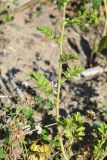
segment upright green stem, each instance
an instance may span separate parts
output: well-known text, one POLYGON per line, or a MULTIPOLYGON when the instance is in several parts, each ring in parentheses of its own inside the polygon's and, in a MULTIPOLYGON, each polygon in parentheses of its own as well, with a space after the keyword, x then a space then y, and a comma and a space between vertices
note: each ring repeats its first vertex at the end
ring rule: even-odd
POLYGON ((106 35, 107 33, 107 1, 106 0, 102 0, 104 1, 105 10, 106 18, 104 27, 103 34, 104 35, 106 35))
MULTIPOLYGON (((58 124, 60 118, 59 112, 60 104, 60 98, 61 84, 61 78, 62 68, 62 64, 63 63, 59 62, 59 66, 58 77, 58 88, 57 92, 56 107, 56 118, 58 124)), ((64 37, 65 23, 65 19, 66 5, 67 5, 65 2, 63 12, 62 27, 61 33, 60 46, 60 57, 63 53, 63 41, 64 37)), ((68 159, 66 155, 63 143, 63 139, 61 134, 61 130, 59 124, 58 125, 57 123, 57 127, 60 140, 61 149, 65 160, 69 160, 68 159)))
MULTIPOLYGON (((59 121, 59 104, 60 96, 61 82, 61 78, 62 68, 62 64, 63 63, 59 62, 59 66, 58 75, 58 86, 57 97, 56 106, 57 110, 56 111, 57 121, 59 121)), ((60 57, 63 53, 63 40, 64 36, 65 24, 64 23, 65 17, 66 5, 64 5, 63 17, 62 24, 62 28, 60 42, 60 57)))

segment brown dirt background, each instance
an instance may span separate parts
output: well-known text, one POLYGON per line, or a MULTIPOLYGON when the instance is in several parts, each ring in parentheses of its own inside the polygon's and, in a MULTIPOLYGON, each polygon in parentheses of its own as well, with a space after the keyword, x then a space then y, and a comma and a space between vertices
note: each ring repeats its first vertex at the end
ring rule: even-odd
MULTIPOLYGON (((17 14, 12 22, 0 26, 0 67, 3 77, 6 78, 6 74, 9 69, 13 69, 17 71, 16 72, 14 78, 16 82, 20 81, 22 83, 28 79, 29 84, 31 81, 26 75, 27 72, 34 70, 43 71, 48 78, 53 75, 56 75, 58 71, 58 63, 59 51, 58 47, 56 43, 49 40, 42 34, 36 30, 37 25, 38 26, 46 25, 52 27, 57 35, 60 31, 60 18, 61 16, 55 5, 51 4, 42 7, 42 11, 43 13, 39 16, 33 14, 30 20, 30 15, 32 8, 25 11, 17 14), (53 16, 55 18, 50 18, 53 16)), ((70 83, 66 84, 66 88, 62 90, 62 99, 63 103, 62 108, 64 107, 69 108, 72 112, 72 108, 74 108, 74 111, 80 110, 82 113, 83 107, 86 110, 91 107, 98 107, 107 101, 107 77, 105 74, 101 76, 95 77, 91 80, 76 82, 71 81, 70 83)), ((64 50, 68 52, 68 51, 72 53, 78 54, 77 51, 80 53, 80 61, 74 63, 70 62, 69 66, 76 64, 80 64, 84 66, 86 63, 86 56, 84 53, 84 48, 82 48, 80 44, 82 38, 91 43, 91 42, 95 37, 94 30, 90 33, 85 34, 78 28, 69 27, 66 31, 69 39, 75 45, 73 48, 67 40, 64 41, 64 50), (78 49, 76 50, 76 45, 78 49)), ((85 48, 86 46, 85 41, 83 41, 85 48)), ((23 0, 23 4, 28 1, 23 0)), ((86 48, 87 53, 89 48, 86 48)), ((37 9, 37 6, 33 7, 37 9)))

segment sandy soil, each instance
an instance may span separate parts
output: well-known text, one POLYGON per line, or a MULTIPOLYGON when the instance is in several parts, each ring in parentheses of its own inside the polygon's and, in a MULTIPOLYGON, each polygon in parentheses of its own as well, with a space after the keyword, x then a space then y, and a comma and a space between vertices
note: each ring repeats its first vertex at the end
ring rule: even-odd
MULTIPOLYGON (((10 68, 14 71, 14 78, 16 82, 20 81, 22 83, 28 79, 30 79, 26 75, 26 73, 32 70, 36 70, 43 71, 48 78, 54 80, 56 74, 58 69, 58 55, 59 51, 58 47, 56 43, 49 40, 46 37, 36 30, 36 26, 46 25, 54 28, 56 34, 60 33, 60 14, 56 8, 57 7, 50 4, 50 6, 46 6, 42 7, 42 15, 38 16, 34 14, 30 17, 31 9, 27 10, 16 15, 14 21, 11 22, 0 27, 0 67, 3 77, 7 78, 6 74, 10 68)), ((66 87, 62 92, 64 104, 63 108, 64 107, 69 108, 72 110, 72 108, 76 108, 82 110, 82 108, 92 106, 96 107, 100 106, 107 101, 107 90, 106 92, 107 85, 106 80, 107 76, 105 74, 104 76, 95 78, 91 81, 87 81, 76 83, 78 82, 72 82, 68 83, 66 87)), ((74 29, 70 27, 67 29, 68 37, 70 39, 64 41, 64 50, 68 52, 69 51, 80 55, 80 62, 74 62, 76 64, 80 64, 84 66, 86 63, 86 56, 84 52, 88 52, 90 50, 90 46, 87 42, 95 37, 93 34, 86 36, 85 34, 81 39, 82 33, 78 28, 74 29), (82 42, 84 47, 88 46, 89 47, 84 49, 81 45, 82 42)), ((69 66, 72 66, 74 63, 69 63, 69 66)))

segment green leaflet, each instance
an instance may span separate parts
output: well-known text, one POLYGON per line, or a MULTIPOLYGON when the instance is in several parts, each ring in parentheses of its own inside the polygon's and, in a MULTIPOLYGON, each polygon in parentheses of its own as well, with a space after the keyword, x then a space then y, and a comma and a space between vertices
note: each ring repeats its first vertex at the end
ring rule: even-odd
POLYGON ((13 0, 13 4, 16 5, 20 4, 19 3, 19 0, 13 0))
POLYGON ((41 32, 50 39, 53 40, 55 37, 54 31, 50 28, 47 26, 39 26, 41 27, 37 27, 37 31, 38 30, 41 32))
POLYGON ((4 158, 3 159, 5 158, 5 155, 3 147, 0 147, 0 159, 4 158))
POLYGON ((35 80, 35 84, 37 85, 39 90, 44 93, 45 93, 46 97, 47 96, 53 95, 53 89, 50 82, 49 83, 48 79, 46 79, 44 75, 42 73, 36 72, 31 72, 30 71, 29 76, 35 80))
POLYGON ((98 128, 99 132, 104 135, 106 135, 107 133, 107 125, 105 123, 101 123, 98 128))
POLYGON ((76 76, 84 70, 84 68, 79 66, 75 66, 71 68, 67 68, 67 71, 63 72, 64 75, 66 79, 70 79, 76 76))
POLYGON ((77 14, 77 15, 70 19, 71 18, 66 18, 65 22, 66 26, 73 25, 71 24, 76 24, 80 26, 84 26, 86 22, 90 24, 97 23, 100 21, 101 21, 101 17, 98 17, 98 12, 95 8, 90 14, 90 10, 88 9, 87 9, 83 12, 79 11, 77 14))
POLYGON ((22 113, 28 118, 31 118, 33 116, 34 112, 35 111, 31 108, 29 107, 25 107, 22 109, 22 113))
POLYGON ((105 36, 103 36, 99 43, 98 47, 98 51, 102 51, 107 45, 107 35, 105 36))
POLYGON ((70 60, 78 60, 78 57, 74 55, 70 54, 66 54, 66 53, 60 56, 60 62, 63 63, 70 60))

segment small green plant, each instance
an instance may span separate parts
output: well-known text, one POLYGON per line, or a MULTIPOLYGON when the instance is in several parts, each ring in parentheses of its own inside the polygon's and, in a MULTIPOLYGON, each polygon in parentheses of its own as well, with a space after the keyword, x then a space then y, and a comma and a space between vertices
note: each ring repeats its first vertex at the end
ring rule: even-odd
MULTIPOLYGON (((83 68, 79 66, 76 66, 72 68, 68 68, 66 72, 63 72, 62 69, 62 65, 65 61, 74 60, 78 59, 77 56, 73 55, 69 53, 63 53, 63 43, 65 31, 65 27, 72 21, 67 19, 66 18, 65 16, 67 4, 71 1, 67 0, 62 0, 59 5, 63 10, 62 27, 61 34, 57 36, 54 33, 53 29, 52 29, 47 26, 38 27, 36 28, 40 31, 51 40, 55 40, 59 47, 60 53, 59 65, 58 76, 57 83, 58 81, 58 87, 56 92, 54 88, 53 88, 50 82, 44 77, 42 73, 34 72, 29 73, 30 77, 31 77, 34 79, 35 83, 38 87, 38 89, 44 93, 46 97, 48 97, 53 102, 55 107, 56 107, 56 118, 58 134, 58 138, 60 143, 62 153, 65 160, 67 160, 71 157, 68 157, 64 146, 62 132, 62 128, 63 126, 64 130, 65 137, 70 138, 78 138, 78 139, 83 136, 84 136, 84 127, 82 126, 77 126, 77 124, 81 125, 81 121, 79 124, 78 118, 79 120, 80 116, 79 114, 74 115, 74 117, 65 119, 62 122, 60 119, 59 108, 60 110, 60 99, 61 85, 67 80, 71 79, 76 76, 82 71, 83 71, 83 68), (61 125, 62 123, 62 127, 61 125), (73 127, 72 125, 73 123, 73 127)), ((74 20, 77 24, 77 22, 74 17, 74 20)), ((74 23, 73 21, 72 23, 74 23)), ((80 23, 79 21, 78 23, 80 23)))
POLYGON ((105 122, 100 122, 98 125, 96 131, 95 129, 96 133, 95 134, 96 136, 93 143, 93 159, 96 160, 103 160, 107 155, 107 124, 103 123, 105 122))
MULTIPOLYGON (((84 24, 84 22, 91 23, 95 23, 99 21, 99 18, 97 18, 97 11, 95 10, 91 14, 90 16, 90 12, 88 9, 83 12, 79 12, 77 15, 72 18, 66 18, 66 8, 70 0, 62 0, 58 1, 59 8, 63 11, 62 19, 61 32, 59 35, 55 35, 54 30, 47 26, 40 26, 36 28, 51 40, 53 40, 58 44, 59 48, 59 65, 57 83, 58 83, 57 90, 55 89, 49 81, 42 73, 38 72, 30 72, 29 74, 34 80, 40 92, 44 93, 44 96, 42 96, 43 100, 45 97, 49 99, 56 108, 56 117, 57 131, 58 131, 57 135, 59 142, 62 154, 61 153, 61 158, 65 160, 68 160, 73 156, 72 151, 72 145, 75 141, 76 140, 82 140, 85 134, 84 132, 85 130, 84 125, 83 127, 84 122, 80 114, 78 113, 71 117, 69 117, 62 119, 61 120, 59 112, 60 106, 60 102, 61 86, 65 84, 66 80, 70 80, 74 77, 76 76, 84 70, 83 67, 79 66, 75 66, 71 68, 67 68, 67 69, 68 70, 63 72, 62 67, 63 63, 67 62, 68 61, 73 61, 78 59, 78 57, 70 53, 63 53, 63 43, 65 36, 65 27, 69 25, 75 24, 80 25, 80 26, 84 24), (66 147, 67 143, 71 144, 70 145, 70 148, 69 153, 66 147), (67 139, 65 143, 64 144, 64 139, 67 139)), ((43 102, 42 100, 40 103, 43 102)))

